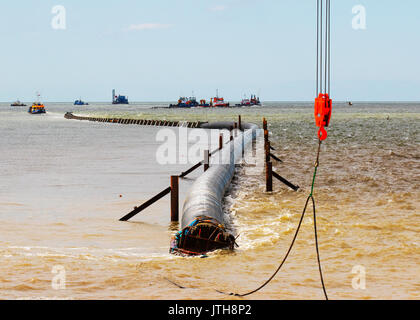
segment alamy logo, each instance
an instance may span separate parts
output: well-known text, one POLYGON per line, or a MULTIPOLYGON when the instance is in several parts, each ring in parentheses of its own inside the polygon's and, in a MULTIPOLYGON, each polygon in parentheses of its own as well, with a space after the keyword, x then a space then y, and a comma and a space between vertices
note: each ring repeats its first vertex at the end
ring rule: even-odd
POLYGON ((356 274, 355 275, 352 280, 352 285, 353 289, 358 290, 365 290, 366 288, 366 269, 365 267, 360 265, 357 265, 352 268, 352 274, 356 274))
POLYGON ((366 8, 362 5, 357 5, 352 8, 352 13, 355 15, 352 20, 352 28, 355 30, 365 30, 366 28, 366 8))
POLYGON ((264 144, 262 139, 257 139, 253 143, 250 135, 256 135, 256 131, 238 132, 237 131, 231 132, 228 130, 216 130, 190 129, 181 127, 176 130, 166 128, 158 131, 156 137, 156 141, 161 143, 156 152, 156 160, 158 164, 163 165, 186 164, 194 165, 201 161, 205 160, 204 154, 208 151, 212 153, 210 166, 217 164, 229 164, 233 163, 238 164, 243 160, 246 165, 246 174, 253 175, 259 174, 264 167, 263 159, 264 149, 264 144), (221 152, 216 152, 219 146, 219 136, 223 137, 221 152), (228 143, 231 137, 236 140, 228 145, 228 143), (245 146, 245 140, 250 144, 245 146), (247 139, 243 135, 248 135, 247 139))
POLYGON ((51 21, 51 27, 55 30, 65 30, 66 28, 66 10, 64 6, 60 5, 57 5, 52 8, 51 13, 54 14, 54 15, 51 21))
POLYGON ((56 265, 52 268, 51 272, 54 274, 56 274, 53 278, 51 282, 51 285, 54 290, 64 290, 66 287, 66 272, 64 266, 60 265, 56 265))

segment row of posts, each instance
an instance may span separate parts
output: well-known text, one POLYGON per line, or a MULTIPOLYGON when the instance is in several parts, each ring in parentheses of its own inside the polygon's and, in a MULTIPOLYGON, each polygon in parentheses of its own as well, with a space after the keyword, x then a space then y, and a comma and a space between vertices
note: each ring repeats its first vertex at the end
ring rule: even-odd
MULTIPOLYGON (((172 175, 170 178, 170 187, 169 187, 139 207, 135 207, 133 211, 119 220, 126 221, 155 202, 157 201, 167 194, 171 192, 171 222, 179 222, 179 178, 185 177, 185 176, 198 168, 203 164, 205 172, 209 169, 210 158, 212 154, 223 149, 223 145, 224 143, 223 134, 219 134, 219 145, 217 149, 210 153, 208 149, 204 151, 204 160, 198 163, 180 175, 172 175)), ((272 157, 267 122, 265 118, 263 118, 264 141, 265 151, 266 192, 273 192, 273 174, 271 158, 272 157)), ((230 131, 230 142, 234 139, 233 132, 235 129, 235 137, 237 129, 242 130, 241 116, 238 117, 238 122, 234 122, 233 127, 230 131)), ((276 174, 276 177, 293 188, 297 190, 298 187, 296 187, 281 177, 276 174)), ((254 153, 255 143, 254 139, 252 139, 253 144, 252 148, 254 153)), ((242 151, 244 154, 244 147, 242 151)))

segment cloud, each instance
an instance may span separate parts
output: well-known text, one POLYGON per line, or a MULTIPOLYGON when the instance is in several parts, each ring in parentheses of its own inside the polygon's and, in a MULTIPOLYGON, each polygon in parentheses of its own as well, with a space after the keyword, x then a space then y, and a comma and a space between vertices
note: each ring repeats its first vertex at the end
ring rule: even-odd
POLYGON ((217 12, 225 11, 228 7, 225 5, 218 5, 213 7, 212 8, 211 6, 210 11, 217 12))
POLYGON ((127 30, 130 31, 140 31, 147 30, 166 29, 172 27, 172 25, 170 24, 152 23, 145 23, 141 24, 131 24, 128 28, 127 30))

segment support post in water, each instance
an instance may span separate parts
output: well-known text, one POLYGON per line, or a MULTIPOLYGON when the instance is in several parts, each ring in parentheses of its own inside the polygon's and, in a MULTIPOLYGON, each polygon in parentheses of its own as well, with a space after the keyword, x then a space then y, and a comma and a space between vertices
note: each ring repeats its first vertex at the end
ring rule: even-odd
POLYGON ((265 145, 265 162, 270 162, 270 143, 268 140, 265 145))
POLYGON ((243 130, 240 128, 242 128, 241 115, 239 115, 238 118, 238 126, 239 130, 243 130))
POLYGON ((269 134, 267 129, 265 129, 264 132, 264 140, 265 146, 269 140, 269 134))
POLYGON ((177 176, 171 176, 170 182, 171 184, 170 189, 171 187, 171 222, 178 222, 179 220, 179 177, 177 176))
POLYGON ((209 150, 204 150, 204 172, 208 170, 209 166, 209 150))
POLYGON ((223 134, 220 134, 219 137, 219 149, 220 151, 223 147, 223 134))
POLYGON ((272 177, 273 173, 272 168, 272 162, 268 161, 265 165, 266 173, 266 192, 272 192, 273 190, 273 186, 272 177))

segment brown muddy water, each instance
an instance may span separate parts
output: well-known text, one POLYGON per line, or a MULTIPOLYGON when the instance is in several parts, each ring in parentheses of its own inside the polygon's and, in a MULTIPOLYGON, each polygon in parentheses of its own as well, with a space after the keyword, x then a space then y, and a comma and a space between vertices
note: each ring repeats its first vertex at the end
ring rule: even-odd
MULTIPOLYGON (((218 293, 214 289, 242 293, 256 288, 272 274, 287 251, 310 188, 317 144, 311 103, 267 103, 262 108, 169 110, 150 108, 161 104, 134 104, 119 107, 100 103, 79 107, 63 103, 48 103, 46 115, 28 115, 25 108, 11 107, 3 103, 0 108, 0 299, 232 299, 218 293), (225 200, 226 216, 238 238, 239 248, 233 252, 220 251, 209 254, 207 258, 183 258, 168 254, 170 238, 178 226, 169 224, 169 197, 165 198, 128 222, 118 222, 121 216, 168 186, 170 176, 188 168, 188 164, 158 165, 155 152, 161 143, 155 140, 159 128, 66 120, 62 117, 67 110, 81 115, 183 120, 234 120, 240 113, 243 120, 260 124, 263 116, 267 118, 275 152, 284 162, 274 164, 274 170, 302 188, 296 193, 278 182, 274 183, 275 193, 265 193, 263 173, 239 168, 225 200), (168 278, 188 288, 180 289, 164 279, 168 278)), ((352 107, 335 103, 328 140, 323 144, 315 190, 321 259, 327 291, 331 299, 420 299, 420 147, 420 103, 355 103, 352 107), (360 284, 361 273, 351 273, 356 270, 365 270, 365 288, 355 287, 351 283, 360 284)), ((276 278, 266 288, 245 299, 322 299, 313 235, 313 218, 309 210, 291 255, 276 278)), ((188 189, 201 170, 181 182, 181 206, 188 189)))

